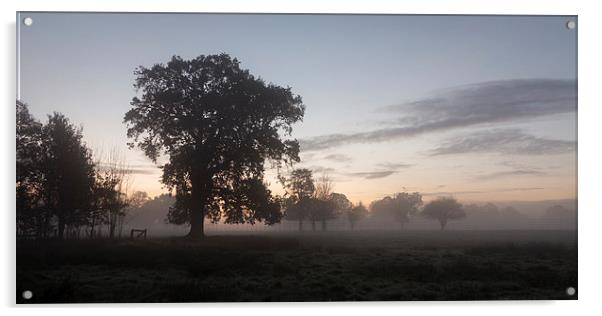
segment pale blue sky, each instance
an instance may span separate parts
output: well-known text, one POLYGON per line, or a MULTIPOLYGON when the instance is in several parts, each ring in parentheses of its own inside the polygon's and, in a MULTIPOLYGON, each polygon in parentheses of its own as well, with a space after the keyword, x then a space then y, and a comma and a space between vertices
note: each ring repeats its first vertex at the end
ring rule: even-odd
MULTIPOLYGON (((94 147, 121 147, 134 165, 149 163, 142 155, 125 149, 126 137, 122 119, 135 92, 132 86, 135 66, 166 62, 174 54, 185 58, 224 52, 236 57, 254 74, 279 85, 292 86, 293 92, 302 96, 307 108, 304 122, 295 126, 294 137, 307 140, 326 135, 370 132, 398 124, 391 116, 405 117, 403 113, 391 112, 387 107, 428 99, 466 85, 493 81, 502 82, 519 79, 552 79, 570 83, 576 81, 576 30, 567 30, 566 22, 575 17, 490 16, 249 15, 204 14, 126 14, 24 13, 20 17, 31 16, 34 22, 31 27, 20 27, 21 99, 29 104, 34 115, 41 119, 53 111, 63 112, 75 123, 83 125, 86 139, 94 147)), ((487 120, 462 128, 457 126, 406 137, 392 137, 390 141, 346 142, 307 152, 304 166, 330 168, 339 189, 356 200, 368 199, 408 188, 434 193, 448 191, 471 200, 555 198, 574 197, 574 151, 525 153, 503 152, 468 152, 441 157, 428 155, 431 150, 454 142, 449 138, 463 137, 491 129, 518 129, 524 134, 540 139, 575 141, 575 111, 560 110, 519 117, 487 120), (502 174, 498 180, 474 181, 497 173, 502 174), (381 172, 381 177, 367 178, 370 172, 381 172), (326 159, 330 154, 349 159, 326 159), (407 164, 412 166, 392 168, 392 164, 407 164), (477 189, 488 192, 466 194, 477 189)), ((135 185, 154 194, 160 192, 157 174, 137 175, 135 185)), ((462 92, 452 100, 478 100, 462 92)), ((522 92, 529 99, 530 91, 522 92)))

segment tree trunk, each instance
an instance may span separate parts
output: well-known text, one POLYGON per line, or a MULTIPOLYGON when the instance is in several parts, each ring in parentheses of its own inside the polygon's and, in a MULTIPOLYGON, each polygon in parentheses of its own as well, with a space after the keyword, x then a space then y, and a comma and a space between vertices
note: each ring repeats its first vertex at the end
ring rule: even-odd
POLYGON ((323 220, 322 223, 322 231, 326 231, 327 229, 327 224, 326 220, 323 220))
POLYGON ((115 234, 115 224, 116 226, 114 214, 109 215, 111 216, 109 226, 109 238, 112 239, 114 238, 115 234))
POLYGON ((192 197, 191 204, 191 214, 190 223, 191 225, 188 237, 194 239, 201 239, 205 237, 204 232, 205 204, 209 197, 208 193, 210 189, 210 182, 203 181, 204 177, 198 174, 191 177, 191 186, 192 184, 191 193, 192 197))
POLYGON ((195 239, 201 239, 205 237, 204 232, 204 212, 202 207, 196 207, 191 211, 190 227, 190 231, 188 237, 195 239))
POLYGON ((95 218, 93 218, 91 223, 90 228, 89 238, 92 239, 93 239, 94 235, 95 223, 95 218))
POLYGON ((441 230, 444 230, 446 226, 447 222, 447 220, 441 220, 440 222, 441 230))
POLYGON ((354 222, 352 222, 350 223, 351 227, 352 232, 354 230, 354 226, 355 226, 354 222))
POLYGON ((60 240, 64 240, 65 222, 63 217, 59 217, 58 220, 58 237, 60 240))
POLYGON ((298 230, 301 232, 303 229, 303 220, 300 219, 298 223, 298 230))
POLYGON ((315 225, 316 227, 315 222, 315 220, 312 220, 311 224, 312 222, 312 231, 316 232, 315 231, 316 229, 315 225))

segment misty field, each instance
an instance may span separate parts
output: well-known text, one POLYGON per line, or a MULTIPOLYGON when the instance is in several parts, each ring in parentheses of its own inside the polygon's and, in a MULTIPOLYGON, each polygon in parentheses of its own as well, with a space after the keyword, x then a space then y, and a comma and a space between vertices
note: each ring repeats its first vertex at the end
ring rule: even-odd
POLYGON ((387 232, 336 232, 297 234, 270 234, 211 236, 198 242, 180 238, 169 238, 144 240, 20 241, 17 245, 17 303, 98 302, 234 302, 257 301, 342 301, 540 299, 576 299, 578 295, 568 296, 565 289, 570 286, 577 288, 577 244, 575 231, 391 231, 387 232), (26 301, 20 295, 25 290, 33 291, 33 299, 26 301))

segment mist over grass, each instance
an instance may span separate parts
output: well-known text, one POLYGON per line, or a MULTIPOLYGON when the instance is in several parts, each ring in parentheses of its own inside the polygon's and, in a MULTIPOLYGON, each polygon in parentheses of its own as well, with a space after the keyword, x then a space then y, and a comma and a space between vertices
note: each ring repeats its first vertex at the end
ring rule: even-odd
POLYGON ((33 290, 35 298, 26 302, 18 296, 19 303, 68 302, 234 302, 257 301, 444 300, 530 299, 575 299, 564 292, 569 285, 577 288, 577 247, 575 231, 448 231, 378 232, 330 232, 319 234, 268 233, 258 236, 212 236, 200 241, 188 241, 177 237, 145 240, 93 240, 35 243, 26 240, 17 246, 17 291, 33 290))

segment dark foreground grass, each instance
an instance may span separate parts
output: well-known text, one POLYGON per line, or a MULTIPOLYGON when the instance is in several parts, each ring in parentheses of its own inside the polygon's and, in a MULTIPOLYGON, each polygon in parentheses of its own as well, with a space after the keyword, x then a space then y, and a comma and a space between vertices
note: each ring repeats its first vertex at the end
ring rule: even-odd
POLYGON ((270 301, 428 300, 561 299, 576 299, 577 295, 570 297, 565 293, 568 286, 577 287, 577 255, 575 232, 526 231, 486 232, 442 232, 438 232, 326 233, 299 235, 240 236, 215 236, 196 242, 178 238, 137 241, 122 240, 112 241, 23 242, 17 245, 17 303, 108 302, 225 302, 270 301), (26 301, 20 296, 23 290, 32 290, 33 299, 26 301))

